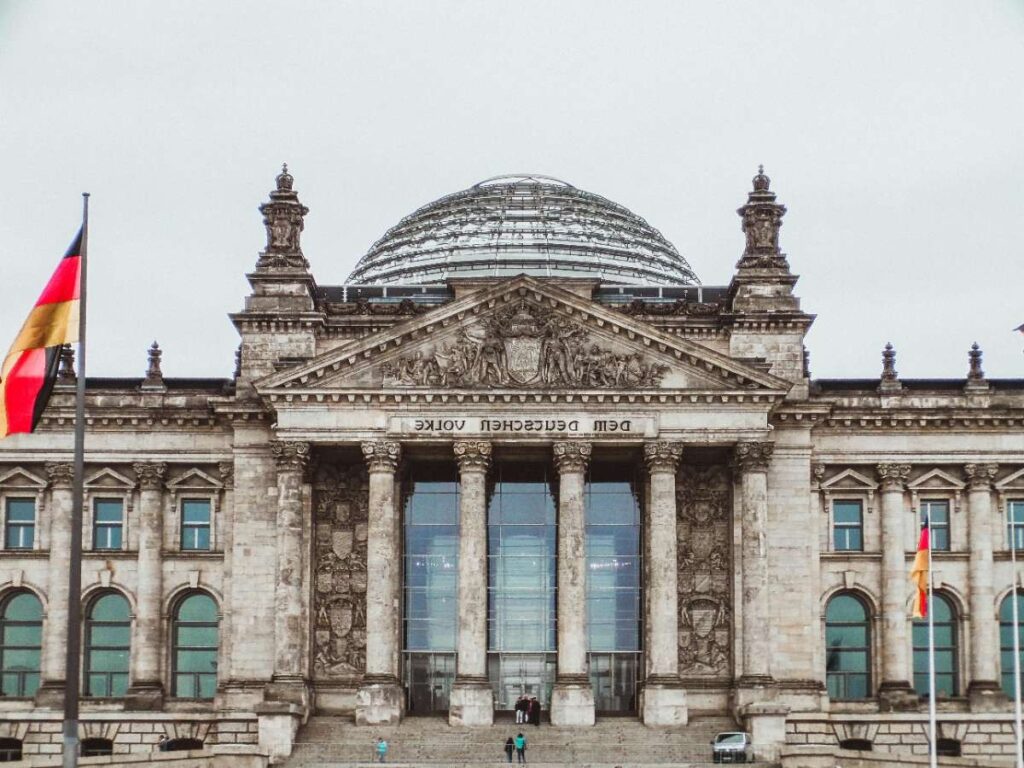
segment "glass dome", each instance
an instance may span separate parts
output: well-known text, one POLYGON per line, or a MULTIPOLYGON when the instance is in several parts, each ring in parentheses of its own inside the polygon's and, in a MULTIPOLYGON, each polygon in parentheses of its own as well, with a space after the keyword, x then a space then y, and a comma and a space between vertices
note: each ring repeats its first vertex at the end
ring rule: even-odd
POLYGON ((596 278, 609 285, 699 285, 699 280, 687 262, 661 234, 640 217, 620 205, 556 179, 536 174, 494 177, 423 206, 386 232, 356 265, 347 282, 351 284, 425 284, 442 282, 451 277, 503 277, 523 273, 544 277, 596 278))

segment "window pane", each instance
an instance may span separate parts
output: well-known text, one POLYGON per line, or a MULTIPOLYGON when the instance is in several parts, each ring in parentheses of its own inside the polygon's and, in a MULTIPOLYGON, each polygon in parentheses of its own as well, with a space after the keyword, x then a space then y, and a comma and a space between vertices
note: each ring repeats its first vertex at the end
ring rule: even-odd
POLYGON ((833 508, 835 522, 860 524, 861 520, 861 503, 858 501, 835 501, 833 508))
POLYGON ((182 625, 177 628, 177 632, 176 641, 178 646, 182 648, 204 648, 215 647, 217 643, 217 626, 200 626, 182 625))
POLYGON ((192 674, 177 674, 175 677, 175 695, 179 697, 188 698, 196 698, 197 687, 194 684, 195 680, 192 674))
POLYGON ((94 504, 95 522, 115 522, 120 523, 122 520, 122 515, 123 505, 121 499, 95 499, 94 504))
POLYGON ((9 498, 7 501, 7 514, 6 518, 8 522, 22 522, 33 523, 35 518, 35 503, 34 499, 28 498, 9 498))
POLYGON ((210 519, 210 500, 185 499, 182 503, 182 520, 186 523, 209 523, 210 519))
POLYGON ((42 609, 40 601, 33 595, 23 591, 6 602, 4 614, 4 619, 21 622, 42 620, 42 609))
POLYGON ((858 599, 848 595, 838 595, 829 602, 826 613, 828 622, 863 622, 866 618, 866 612, 864 606, 858 599))
POLYGON ((177 617, 179 621, 200 622, 217 622, 217 611, 216 606, 212 598, 204 594, 195 594, 190 596, 182 602, 178 609, 177 617))
POLYGON ((216 652, 210 651, 201 651, 179 650, 177 654, 177 663, 176 668, 178 672, 213 672, 216 668, 216 652))

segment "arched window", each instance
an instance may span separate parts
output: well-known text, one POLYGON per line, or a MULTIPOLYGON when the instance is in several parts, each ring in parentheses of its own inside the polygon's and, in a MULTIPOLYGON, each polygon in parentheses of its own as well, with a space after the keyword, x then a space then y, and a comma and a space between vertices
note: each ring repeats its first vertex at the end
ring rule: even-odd
POLYGON ((81 755, 84 757, 108 756, 113 754, 113 741, 109 739, 96 737, 83 739, 81 743, 81 755))
POLYGON ((123 697, 127 689, 128 681, 131 625, 129 604, 126 598, 116 593, 106 593, 92 602, 87 613, 85 636, 85 695, 95 697, 123 697))
POLYGON ((0 610, 0 695, 12 697, 32 697, 39 687, 40 660, 42 641, 42 605, 36 596, 23 590, 10 596, 2 603, 0 610))
POLYGON ((868 611, 862 600, 852 594, 841 593, 830 599, 826 609, 826 671, 828 694, 834 700, 864 699, 871 695, 870 671, 871 667, 870 634, 868 611))
MULTIPOLYGON (((1009 595, 1003 599, 1000 609, 1000 657, 1002 690, 1012 699, 1015 695, 1014 687, 1013 632, 1013 605, 1009 595)), ((1018 622, 1019 646, 1021 650, 1021 669, 1024 670, 1024 633, 1019 625, 1024 625, 1024 593, 1017 591, 1018 622)), ((1022 691, 1024 691, 1024 681, 1022 681, 1022 691)))
POLYGON ((14 762, 22 760, 22 743, 19 739, 13 738, 0 738, 0 762, 14 762))
POLYGON ((199 699, 213 699, 216 687, 217 670, 218 626, 217 608, 213 599, 205 593, 192 593, 179 603, 174 615, 173 630, 173 670, 173 695, 180 698, 199 699))
MULTIPOLYGON (((957 616, 950 601, 940 593, 933 593, 930 607, 934 629, 935 651, 935 688, 937 696, 956 696, 958 692, 958 635, 957 616)), ((913 623, 913 656, 914 686, 917 693, 922 696, 927 696, 929 692, 928 631, 928 619, 916 619, 913 623)))

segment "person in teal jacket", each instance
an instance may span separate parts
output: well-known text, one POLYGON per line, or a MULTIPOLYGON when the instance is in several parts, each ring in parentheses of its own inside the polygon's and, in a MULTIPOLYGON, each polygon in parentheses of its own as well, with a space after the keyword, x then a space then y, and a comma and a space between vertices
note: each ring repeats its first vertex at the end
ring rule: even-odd
POLYGON ((524 764, 527 762, 525 754, 527 741, 525 736, 521 732, 517 734, 514 740, 518 763, 524 764))
POLYGON ((388 749, 388 742, 382 738, 378 738, 376 749, 379 763, 384 763, 388 749))

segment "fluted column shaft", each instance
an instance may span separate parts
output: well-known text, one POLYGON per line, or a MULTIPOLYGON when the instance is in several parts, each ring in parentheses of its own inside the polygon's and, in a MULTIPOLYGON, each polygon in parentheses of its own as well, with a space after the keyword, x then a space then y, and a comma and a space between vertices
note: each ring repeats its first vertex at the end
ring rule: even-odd
POLYGON ((277 575, 275 591, 275 650, 274 679, 301 679, 303 675, 303 644, 300 639, 304 636, 303 617, 303 485, 310 454, 309 443, 292 441, 274 441, 271 446, 276 465, 277 483, 277 575))
POLYGON ((388 441, 363 442, 362 449, 369 468, 366 617, 367 634, 366 647, 366 678, 379 681, 397 682, 399 649, 400 549, 399 512, 395 497, 395 477, 401 452, 400 443, 388 441))
POLYGON ((587 568, 584 501, 586 468, 591 454, 591 444, 583 442, 560 442, 553 445, 554 457, 559 476, 557 562, 557 644, 558 650, 557 673, 559 678, 588 684, 587 663, 586 572, 587 568))
POLYGON ((486 680, 487 640, 487 567, 486 482, 491 453, 491 444, 480 441, 464 441, 454 443, 454 452, 459 466, 460 482, 460 522, 458 604, 458 645, 457 678, 467 680, 486 680))
POLYGON ((132 649, 131 686, 160 687, 162 638, 161 621, 162 595, 162 568, 163 496, 166 464, 162 462, 140 463, 132 465, 139 483, 138 532, 138 585, 136 606, 135 639, 132 649))
POLYGON ((911 467, 907 464, 879 464, 877 470, 881 483, 882 577, 881 581, 882 637, 878 646, 882 652, 881 692, 904 689, 909 690, 910 670, 908 654, 908 615, 906 602, 909 595, 908 567, 906 560, 906 545, 904 533, 904 489, 911 467))
POLYGON ((767 542, 768 520, 768 493, 767 474, 774 446, 767 442, 743 442, 736 445, 734 455, 734 466, 740 477, 742 593, 743 659, 743 679, 753 682, 770 680, 771 632, 768 580, 768 553, 767 542))
POLYGON ((46 469, 51 487, 50 510, 50 540, 49 545, 46 636, 44 641, 41 668, 42 687, 63 687, 66 676, 66 656, 69 602, 68 565, 72 531, 71 519, 73 498, 72 489, 73 465, 69 463, 47 463, 46 469))
POLYGON ((683 448, 677 443, 659 441, 645 444, 644 456, 649 474, 649 504, 647 524, 644 530, 646 541, 645 551, 647 640, 646 645, 646 677, 648 681, 678 676, 678 593, 676 475, 683 448))
POLYGON ((994 604, 993 573, 993 552, 994 548, 992 498, 992 483, 999 469, 995 464, 972 464, 964 466, 968 479, 968 517, 970 553, 969 570, 971 629, 971 649, 969 671, 969 686, 972 691, 996 691, 998 687, 998 672, 996 667, 997 627, 994 604))

